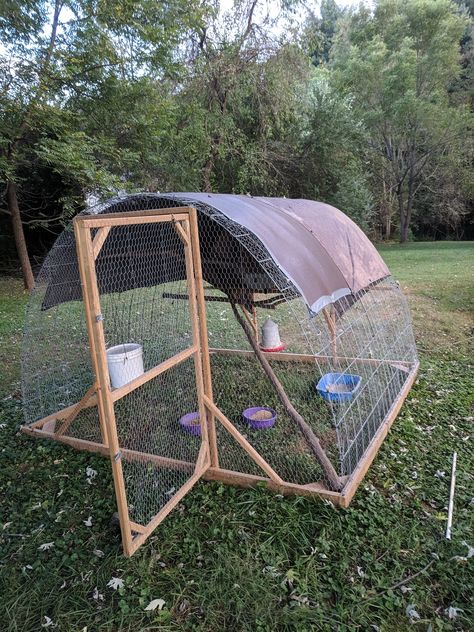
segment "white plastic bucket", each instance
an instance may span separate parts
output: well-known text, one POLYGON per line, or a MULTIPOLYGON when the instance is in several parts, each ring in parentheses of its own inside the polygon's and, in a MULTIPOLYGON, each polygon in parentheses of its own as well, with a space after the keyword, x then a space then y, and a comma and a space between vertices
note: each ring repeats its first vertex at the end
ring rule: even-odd
POLYGON ((118 388, 124 385, 138 377, 144 373, 143 358, 143 350, 141 345, 136 343, 125 343, 109 348, 106 353, 111 384, 113 388, 118 388))

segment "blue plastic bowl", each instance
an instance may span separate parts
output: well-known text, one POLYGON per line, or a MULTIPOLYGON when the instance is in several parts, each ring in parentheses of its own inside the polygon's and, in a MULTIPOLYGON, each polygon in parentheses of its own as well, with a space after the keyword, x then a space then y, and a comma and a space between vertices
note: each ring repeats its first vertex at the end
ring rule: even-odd
POLYGON ((331 402, 336 402, 350 401, 360 386, 361 382, 361 377, 357 375, 338 373, 329 373, 322 376, 316 386, 316 389, 325 400, 331 402), (337 387, 343 388, 345 390, 337 391, 337 387), (333 391, 331 387, 335 388, 333 391))

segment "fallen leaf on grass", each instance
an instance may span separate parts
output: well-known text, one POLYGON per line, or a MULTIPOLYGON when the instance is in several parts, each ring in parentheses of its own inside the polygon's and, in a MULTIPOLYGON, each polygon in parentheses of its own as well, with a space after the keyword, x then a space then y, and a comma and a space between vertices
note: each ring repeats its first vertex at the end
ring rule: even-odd
POLYGON ((465 541, 463 541, 462 544, 468 548, 467 557, 468 558, 470 558, 474 556, 474 547, 472 547, 465 541))
POLYGON ((406 615, 412 620, 420 619, 421 618, 419 614, 415 609, 415 605, 411 604, 407 606, 406 611, 406 615))
POLYGON ((104 597, 103 594, 99 593, 97 586, 96 588, 95 586, 92 596, 94 600, 99 601, 104 601, 104 597))
POLYGON ((41 624, 41 627, 46 628, 52 627, 53 628, 57 627, 57 624, 54 623, 51 618, 45 615, 44 617, 45 621, 45 623, 41 624))
POLYGON ((445 610, 445 613, 451 621, 457 618, 459 612, 463 612, 464 611, 460 608, 459 608, 451 606, 449 608, 445 610))
POLYGON ((91 527, 92 525, 92 516, 90 516, 87 518, 88 519, 83 521, 86 527, 91 527))
POLYGON ((93 479, 97 476, 97 471, 92 468, 89 466, 87 466, 86 471, 86 479, 88 484, 92 484, 93 479))
POLYGON ((44 551, 48 550, 54 547, 54 542, 47 542, 49 543, 44 543, 39 546, 37 550, 44 551))
POLYGON ((145 610, 148 611, 153 611, 157 609, 158 607, 158 610, 162 610, 166 602, 162 599, 154 599, 146 606, 145 610))
POLYGON ((115 590, 119 589, 124 587, 124 583, 122 579, 114 577, 113 576, 109 582, 108 582, 107 586, 115 590))

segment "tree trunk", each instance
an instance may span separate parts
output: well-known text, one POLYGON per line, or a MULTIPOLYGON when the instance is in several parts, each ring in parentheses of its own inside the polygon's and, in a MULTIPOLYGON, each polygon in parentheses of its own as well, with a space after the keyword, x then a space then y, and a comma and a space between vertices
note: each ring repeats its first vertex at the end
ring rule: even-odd
POLYGON ((402 185, 400 184, 397 188, 397 193, 396 191, 398 201, 400 222, 400 243, 406 243, 408 236, 408 226, 406 222, 406 218, 404 198, 402 185))
POLYGON ((34 278, 28 254, 18 202, 16 186, 12 181, 8 181, 6 196, 8 209, 10 213, 16 247, 22 270, 25 288, 30 292, 34 287, 34 278))
POLYGON ((415 182, 414 170, 412 166, 409 174, 408 187, 407 200, 404 225, 403 239, 402 243, 405 243, 408 239, 408 232, 411 221, 413 207, 415 182))
POLYGON ((409 226, 405 216, 404 216, 401 222, 400 233, 400 243, 403 244, 407 242, 408 240, 408 230, 409 226))
POLYGON ((386 241, 389 241, 391 237, 391 216, 390 211, 387 211, 385 227, 385 237, 386 241))
POLYGON ((391 236, 391 225, 392 205, 392 201, 391 196, 387 190, 387 187, 385 177, 383 177, 383 209, 382 216, 383 222, 382 235, 385 240, 389 241, 391 236))

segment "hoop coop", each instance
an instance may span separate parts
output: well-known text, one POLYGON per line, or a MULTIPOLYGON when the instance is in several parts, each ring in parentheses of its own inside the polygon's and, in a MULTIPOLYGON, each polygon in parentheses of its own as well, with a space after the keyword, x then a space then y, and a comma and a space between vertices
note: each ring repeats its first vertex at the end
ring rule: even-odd
POLYGON ((110 456, 125 553, 130 556, 200 478, 247 486, 262 482, 277 491, 325 498, 347 507, 415 379, 418 363, 406 300, 377 252, 357 226, 337 209, 318 202, 215 194, 142 194, 117 198, 82 213, 58 239, 43 265, 27 310, 23 357, 24 432, 110 456))

